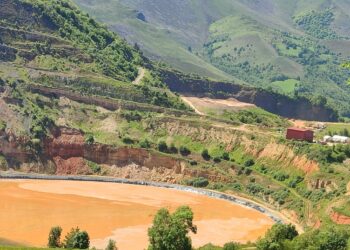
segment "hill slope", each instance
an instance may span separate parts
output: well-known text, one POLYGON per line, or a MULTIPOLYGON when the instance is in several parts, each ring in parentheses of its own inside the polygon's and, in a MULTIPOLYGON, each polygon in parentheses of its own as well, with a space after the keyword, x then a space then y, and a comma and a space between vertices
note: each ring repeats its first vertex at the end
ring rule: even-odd
POLYGON ((183 71, 225 80, 238 79, 243 83, 270 88, 288 95, 304 95, 308 97, 320 95, 327 96, 331 105, 335 107, 345 116, 350 116, 349 109, 350 88, 346 82, 350 76, 350 72, 342 68, 341 64, 350 58, 350 17, 345 10, 349 8, 350 2, 346 0, 318 1, 293 1, 289 0, 277 1, 270 0, 248 1, 231 1, 227 0, 217 1, 181 1, 111 0, 96 1, 74 0, 77 4, 132 42, 138 43, 147 55, 164 61, 183 71))
MULTIPOLYGON (((208 115, 200 116, 189 110, 172 90, 183 94, 196 92, 200 102, 202 97, 227 99, 232 98, 251 103, 282 115, 298 117, 310 117, 323 120, 336 120, 336 113, 326 107, 324 99, 317 99, 319 105, 313 105, 302 97, 289 97, 266 90, 227 82, 214 81, 155 66, 143 56, 139 50, 130 46, 122 39, 89 17, 68 0, 2 0, 0 7, 0 170, 9 170, 64 175, 95 175, 199 186, 224 192, 232 192, 255 199, 290 215, 291 219, 309 227, 322 224, 335 224, 330 217, 330 209, 340 201, 345 202, 350 175, 349 168, 343 161, 350 157, 350 147, 341 145, 332 147, 314 143, 285 141, 285 129, 291 125, 288 120, 250 105, 244 109, 226 109, 219 105, 217 110, 201 110, 208 115)), ((348 126, 343 124, 329 124, 329 130, 323 130, 317 133, 317 139, 328 133, 348 133, 348 126)), ((0 237, 0 243, 10 244, 0 237)), ((217 13, 224 13, 228 9, 224 8, 217 13)), ((341 211, 349 212, 345 206, 341 211)))

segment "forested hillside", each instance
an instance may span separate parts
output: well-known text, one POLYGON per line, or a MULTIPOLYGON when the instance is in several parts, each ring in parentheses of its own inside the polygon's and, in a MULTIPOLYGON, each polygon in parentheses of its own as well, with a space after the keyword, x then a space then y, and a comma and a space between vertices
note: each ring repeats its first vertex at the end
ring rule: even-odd
POLYGON ((318 1, 293 1, 289 0, 279 1, 269 0, 247 1, 232 1, 228 0, 212 1, 178 1, 110 0, 96 1, 74 0, 77 4, 119 33, 132 43, 137 43, 146 54, 156 60, 160 59, 181 70, 206 76, 220 80, 228 80, 271 89, 290 96, 303 95, 313 100, 318 98, 318 95, 326 96, 330 105, 337 108, 343 116, 350 116, 348 100, 350 96, 350 88, 346 81, 350 76, 350 71, 342 67, 343 63, 350 59, 350 19, 346 11, 350 6, 350 2, 346 0, 318 1))

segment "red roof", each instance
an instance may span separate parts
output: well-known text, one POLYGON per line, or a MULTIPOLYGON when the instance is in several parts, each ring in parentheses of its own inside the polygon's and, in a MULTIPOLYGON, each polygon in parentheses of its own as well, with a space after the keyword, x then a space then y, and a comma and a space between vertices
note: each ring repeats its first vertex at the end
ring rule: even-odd
POLYGON ((287 129, 290 130, 304 132, 311 131, 313 130, 302 128, 295 127, 291 127, 287 129))

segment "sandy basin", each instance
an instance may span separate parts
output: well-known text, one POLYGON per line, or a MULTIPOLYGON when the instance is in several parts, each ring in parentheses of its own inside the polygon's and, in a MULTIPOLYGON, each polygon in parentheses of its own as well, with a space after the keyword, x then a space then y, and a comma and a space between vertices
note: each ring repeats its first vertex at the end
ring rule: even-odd
POLYGON ((92 246, 104 249, 110 237, 117 241, 118 249, 125 250, 138 250, 145 249, 147 245, 147 229, 151 224, 154 215, 159 208, 166 207, 172 210, 181 205, 188 205, 193 209, 195 216, 195 223, 198 227, 198 233, 192 236, 193 245, 197 247, 211 242, 220 246, 229 241, 237 241, 241 242, 254 241, 264 234, 266 230, 272 226, 273 220, 255 210, 230 203, 226 201, 186 192, 162 188, 111 183, 62 181, 24 180, 0 180, 0 241, 7 242, 8 241, 35 246, 46 246, 48 232, 52 226, 60 225, 64 230, 64 235, 68 229, 78 226, 90 234, 92 246))

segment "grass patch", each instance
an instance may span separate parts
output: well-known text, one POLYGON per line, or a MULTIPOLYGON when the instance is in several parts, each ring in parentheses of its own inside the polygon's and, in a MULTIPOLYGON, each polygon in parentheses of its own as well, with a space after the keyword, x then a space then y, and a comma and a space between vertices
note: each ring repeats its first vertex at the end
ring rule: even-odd
POLYGON ((345 216, 350 217, 350 200, 349 200, 341 206, 339 207, 333 207, 333 211, 334 211, 340 214, 345 216))
POLYGON ((292 79, 287 79, 289 80, 281 81, 276 81, 271 84, 272 87, 277 89, 279 91, 285 94, 293 94, 295 89, 299 82, 298 80, 292 79))

